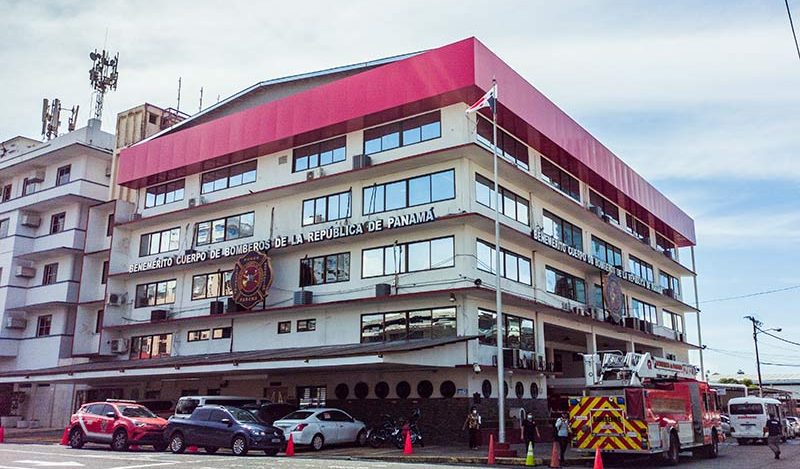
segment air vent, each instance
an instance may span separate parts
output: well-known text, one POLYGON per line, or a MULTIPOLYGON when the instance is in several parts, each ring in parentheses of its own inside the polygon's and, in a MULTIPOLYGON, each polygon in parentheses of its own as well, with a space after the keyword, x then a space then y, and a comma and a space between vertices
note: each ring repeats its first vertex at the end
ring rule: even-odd
POLYGON ((294 291, 294 305, 309 305, 313 303, 313 291, 305 290, 300 291, 294 291))
POLYGON ((375 296, 378 297, 386 297, 391 295, 391 285, 389 284, 384 283, 380 283, 375 285, 375 296))
POLYGON ((281 165, 286 164, 288 160, 288 156, 286 155, 281 155, 278 160, 278 164, 281 165))
POLYGON ((353 156, 353 169, 359 169, 371 166, 371 157, 368 155, 361 154, 353 156))
POLYGON ((218 301, 214 301, 210 302, 209 311, 211 315, 216 315, 223 314, 224 312, 224 307, 225 305, 223 301, 222 301, 216 300, 218 301))
POLYGON ((167 319, 168 315, 168 310, 162 309, 155 309, 150 311, 150 318, 151 322, 154 321, 162 321, 167 319))
POLYGON ((7 317, 6 320, 5 327, 8 329, 25 329, 27 326, 27 320, 23 318, 13 317, 7 317))

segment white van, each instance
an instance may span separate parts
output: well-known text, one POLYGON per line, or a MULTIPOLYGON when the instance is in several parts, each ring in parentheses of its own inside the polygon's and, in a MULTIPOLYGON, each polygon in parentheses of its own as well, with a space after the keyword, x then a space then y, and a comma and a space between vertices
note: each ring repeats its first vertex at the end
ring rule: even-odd
POLYGON ((728 405, 731 429, 731 435, 741 446, 759 440, 766 440, 768 434, 765 428, 767 420, 771 414, 782 423, 784 439, 787 433, 784 422, 785 418, 784 410, 780 401, 770 398, 748 397, 730 398, 728 405))
POLYGON ((247 405, 257 405, 266 404, 272 402, 267 399, 237 396, 183 396, 178 401, 175 407, 175 412, 173 416, 177 418, 188 418, 197 407, 201 407, 207 405, 217 405, 239 407, 247 405))

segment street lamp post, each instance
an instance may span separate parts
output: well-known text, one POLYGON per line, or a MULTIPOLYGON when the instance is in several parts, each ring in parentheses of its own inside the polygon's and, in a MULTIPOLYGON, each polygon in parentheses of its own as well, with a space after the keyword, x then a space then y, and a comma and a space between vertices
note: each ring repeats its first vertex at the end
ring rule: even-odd
POLYGON ((782 328, 764 330, 760 329, 763 323, 752 316, 745 316, 745 319, 751 320, 753 327, 753 337, 755 349, 757 367, 758 385, 759 393, 759 397, 763 397, 763 388, 759 354, 758 347, 757 334, 761 332, 774 331, 781 332, 782 328))

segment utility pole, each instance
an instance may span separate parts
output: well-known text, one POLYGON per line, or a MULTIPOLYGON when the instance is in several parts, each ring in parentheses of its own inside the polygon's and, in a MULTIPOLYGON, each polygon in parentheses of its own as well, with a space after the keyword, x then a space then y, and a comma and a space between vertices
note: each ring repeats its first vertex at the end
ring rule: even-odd
POLYGON ((763 397, 763 389, 759 355, 757 339, 758 327, 763 324, 752 316, 744 317, 752 322, 753 330, 753 337, 755 348, 756 359, 757 365, 758 385, 759 389, 759 397, 763 397))

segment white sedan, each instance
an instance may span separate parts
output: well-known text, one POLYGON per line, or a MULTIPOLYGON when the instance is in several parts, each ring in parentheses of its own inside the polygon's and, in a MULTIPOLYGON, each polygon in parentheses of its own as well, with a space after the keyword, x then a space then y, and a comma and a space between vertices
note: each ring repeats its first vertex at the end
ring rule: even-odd
POLYGON ((367 437, 366 427, 364 423, 355 419, 348 414, 341 410, 328 408, 308 409, 296 411, 274 422, 274 426, 282 429, 288 441, 290 434, 295 444, 302 445, 308 445, 317 452, 325 445, 331 444, 354 443, 358 445, 364 445, 367 437))

